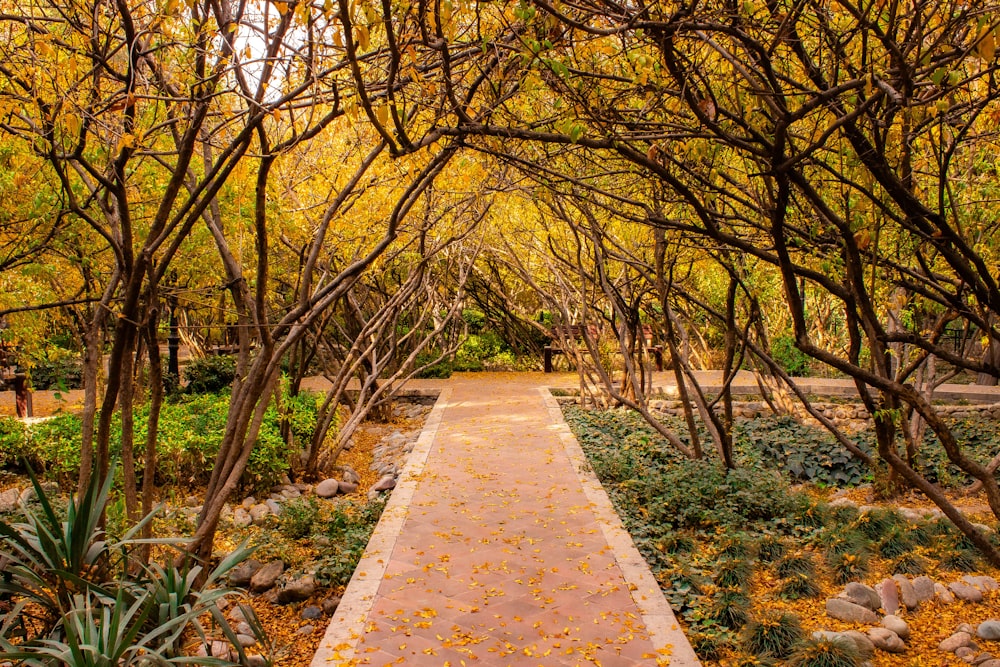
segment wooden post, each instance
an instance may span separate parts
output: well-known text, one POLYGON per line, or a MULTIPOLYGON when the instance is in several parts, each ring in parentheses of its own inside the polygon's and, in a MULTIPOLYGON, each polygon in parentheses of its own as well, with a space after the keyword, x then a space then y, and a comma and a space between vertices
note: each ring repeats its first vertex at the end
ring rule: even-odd
POLYGON ((13 386, 14 384, 16 413, 18 418, 33 417, 31 394, 27 386, 27 376, 23 373, 17 373, 14 377, 13 386))

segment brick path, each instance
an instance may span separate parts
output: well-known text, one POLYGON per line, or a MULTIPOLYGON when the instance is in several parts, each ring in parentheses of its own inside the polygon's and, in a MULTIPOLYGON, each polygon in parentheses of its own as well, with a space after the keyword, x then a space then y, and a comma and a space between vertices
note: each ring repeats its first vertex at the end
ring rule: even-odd
POLYGON ((432 414, 311 666, 343 665, 472 666, 673 665, 699 664, 651 574, 617 519, 603 490, 593 477, 554 400, 538 388, 537 376, 471 376, 450 380, 432 414))

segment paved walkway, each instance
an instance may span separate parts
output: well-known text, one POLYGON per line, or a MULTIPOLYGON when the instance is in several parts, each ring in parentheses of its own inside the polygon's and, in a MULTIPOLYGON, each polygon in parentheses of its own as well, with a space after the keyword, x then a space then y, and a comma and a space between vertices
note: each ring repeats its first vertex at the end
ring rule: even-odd
POLYGON ((591 473, 554 400, 540 386, 538 374, 453 377, 442 393, 311 666, 343 665, 472 666, 668 665, 683 666, 699 664, 653 577, 620 524, 602 488, 591 473))

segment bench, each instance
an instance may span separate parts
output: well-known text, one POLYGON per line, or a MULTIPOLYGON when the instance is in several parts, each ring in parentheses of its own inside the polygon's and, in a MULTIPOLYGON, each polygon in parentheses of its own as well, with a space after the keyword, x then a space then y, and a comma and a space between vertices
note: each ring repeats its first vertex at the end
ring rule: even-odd
POLYGON ((586 350, 586 347, 582 345, 585 332, 594 340, 598 337, 599 331, 595 325, 568 325, 554 327, 549 331, 550 342, 543 347, 544 372, 549 373, 553 372, 552 357, 556 354, 565 354, 567 350, 563 349, 563 341, 575 342, 578 349, 586 350))

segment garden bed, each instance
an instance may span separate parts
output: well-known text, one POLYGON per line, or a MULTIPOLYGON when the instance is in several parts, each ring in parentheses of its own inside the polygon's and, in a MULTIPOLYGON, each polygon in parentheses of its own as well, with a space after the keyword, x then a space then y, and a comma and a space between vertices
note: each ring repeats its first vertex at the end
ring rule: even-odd
MULTIPOLYGON (((909 580, 923 576, 942 584, 961 582, 963 576, 1000 576, 949 523, 935 514, 926 502, 907 497, 906 508, 874 499, 869 473, 836 452, 836 446, 823 432, 780 419, 742 421, 736 430, 736 447, 740 468, 725 475, 716 461, 688 461, 679 456, 636 415, 618 410, 599 412, 564 406, 566 417, 636 544, 650 566, 702 660, 708 665, 796 664, 863 664, 860 660, 838 663, 801 661, 805 653, 836 649, 827 642, 808 641, 815 631, 867 631, 881 622, 869 623, 838 621, 827 614, 826 601, 841 594, 849 581, 880 587, 892 575, 903 575, 909 580), (786 628, 798 640, 778 657, 765 655, 769 644, 759 638, 778 635, 786 628)), ((1000 617, 1000 593, 984 589, 982 602, 925 600, 913 609, 896 612, 911 632, 902 654, 877 650, 869 660, 878 667, 924 664, 962 664, 956 655, 937 649, 965 623, 975 632, 981 622, 1000 617)), ((979 459, 988 459, 997 448, 997 424, 985 421, 963 423, 964 430, 977 436, 968 441, 979 459)), ((927 470, 943 482, 960 484, 967 480, 937 458, 930 456, 927 470)), ((972 658, 987 652, 1000 656, 1000 642, 980 639, 972 658)), ((992 514, 973 515, 995 535, 992 514)))

